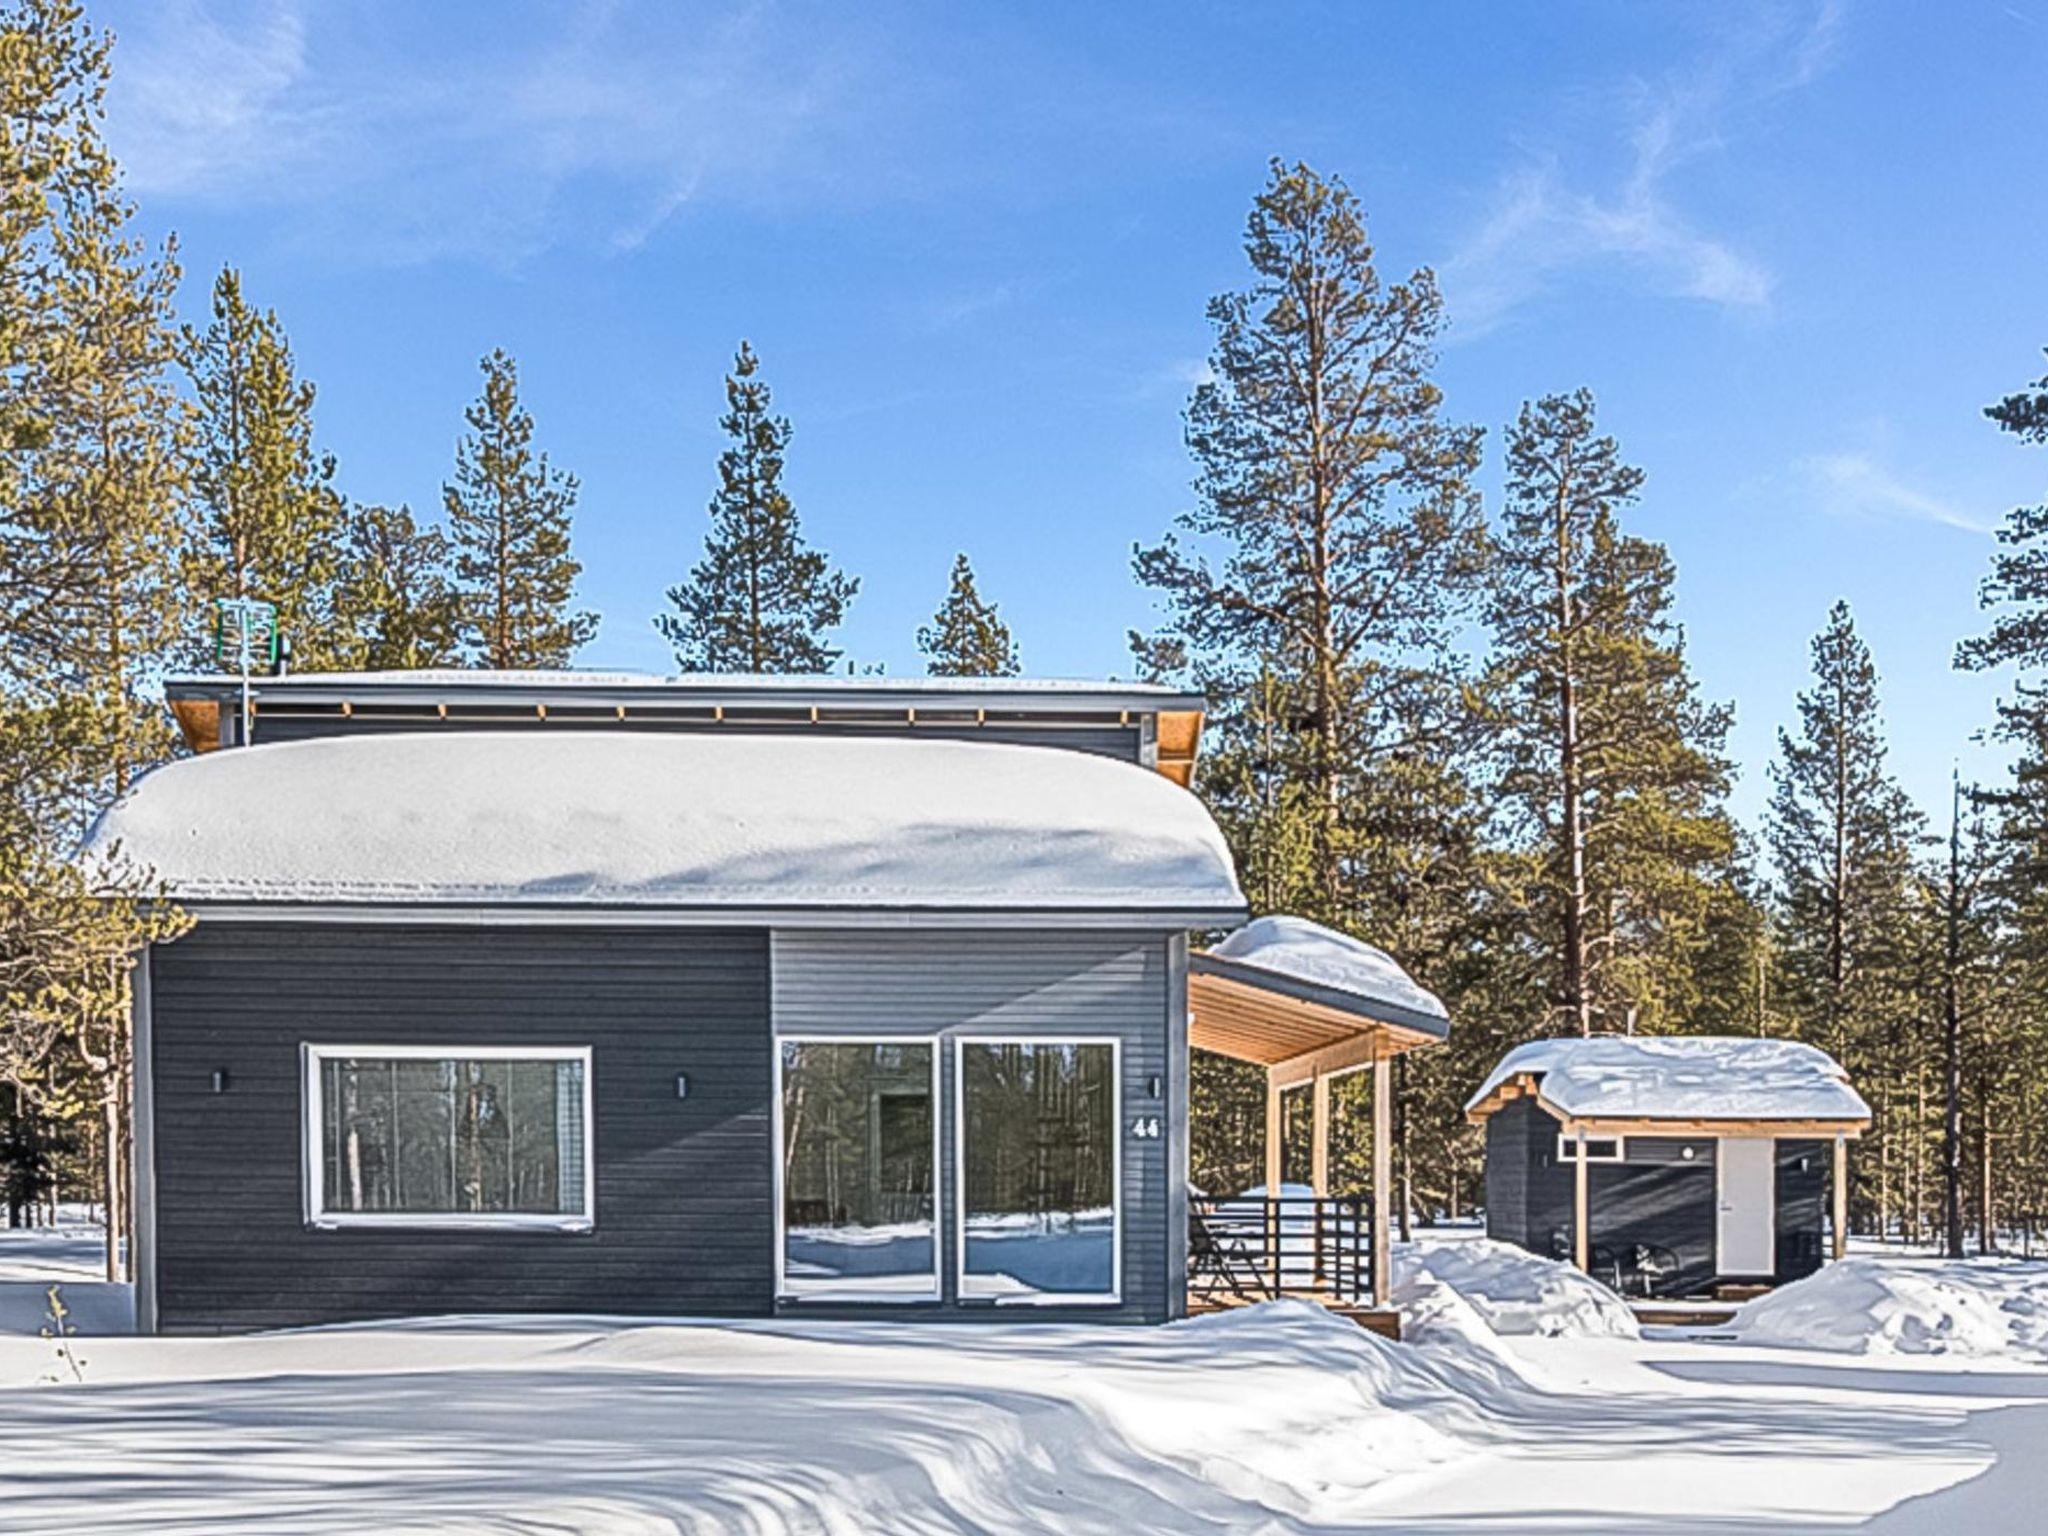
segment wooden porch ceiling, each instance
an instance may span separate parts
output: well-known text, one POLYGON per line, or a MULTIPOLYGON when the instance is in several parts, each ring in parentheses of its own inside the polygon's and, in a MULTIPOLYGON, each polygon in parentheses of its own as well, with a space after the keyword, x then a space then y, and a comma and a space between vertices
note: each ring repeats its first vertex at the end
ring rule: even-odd
POLYGON ((1338 1070, 1338 1057, 1348 1066, 1368 1065, 1377 1054, 1390 1056, 1420 1046, 1440 1044, 1436 1036, 1335 1006, 1298 999, 1231 977, 1194 970, 1189 975, 1190 1041, 1193 1046, 1242 1061, 1276 1069, 1301 1058, 1324 1057, 1327 1070, 1338 1070))

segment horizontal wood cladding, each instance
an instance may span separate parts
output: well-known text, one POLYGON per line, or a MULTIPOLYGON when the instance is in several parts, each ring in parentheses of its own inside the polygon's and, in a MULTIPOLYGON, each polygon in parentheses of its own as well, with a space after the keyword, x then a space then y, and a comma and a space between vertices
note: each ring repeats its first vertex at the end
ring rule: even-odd
MULTIPOLYGON (((1623 1255, 1639 1245, 1670 1250, 1678 1266, 1657 1285, 1660 1295, 1704 1293, 1717 1281, 1717 1139, 1711 1135, 1635 1136, 1626 1138, 1624 1162, 1588 1165, 1593 1248, 1623 1255)), ((1486 1120, 1487 1234, 1547 1257, 1568 1259, 1571 1254, 1574 1172, 1570 1157, 1559 1155, 1557 1122, 1526 1096, 1506 1103, 1486 1120)), ((1780 1138, 1776 1150, 1777 1283, 1812 1273, 1821 1263, 1831 1144, 1819 1140, 1780 1138)))
POLYGON ((757 1316, 770 1310, 773 1286, 769 1095, 768 942, 765 933, 204 924, 151 957, 157 1268, 160 1326, 173 1331, 240 1329, 420 1314, 557 1311, 757 1316), (596 1225, 592 1232, 309 1229, 303 1219, 300 1045, 589 1046, 592 1050, 596 1225), (227 1071, 227 1092, 212 1091, 217 1070, 227 1071), (677 1074, 689 1077, 688 1097, 676 1097, 677 1074))
MULTIPOLYGON (((1024 1321, 1059 1317, 1150 1322, 1166 1320, 1179 1267, 1169 1261, 1185 1235, 1172 1222, 1168 1194, 1171 1138, 1139 1139, 1129 1133, 1135 1117, 1185 1113, 1185 1106, 1168 1106, 1169 937, 1163 933, 946 932, 854 933, 779 931, 773 939, 774 1014, 777 1033, 801 1035, 931 1035, 941 1043, 941 1200, 945 1303, 935 1307, 890 1306, 889 1314, 1024 1321), (1121 1041, 1123 1248, 1123 1301, 1119 1307, 955 1307, 954 1040, 961 1035, 1090 1036, 1121 1041)), ((793 1304, 805 1316, 819 1312, 818 1303, 793 1304)))

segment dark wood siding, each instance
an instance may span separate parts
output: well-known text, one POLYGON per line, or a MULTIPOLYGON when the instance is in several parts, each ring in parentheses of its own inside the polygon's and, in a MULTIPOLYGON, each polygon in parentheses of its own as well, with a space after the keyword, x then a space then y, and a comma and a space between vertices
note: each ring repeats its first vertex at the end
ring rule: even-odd
MULTIPOLYGON (((953 1039, 959 1035, 1098 1036, 1120 1040, 1122 1077, 1123 1305, 1116 1307, 999 1309, 1005 1321, 1062 1316, 1101 1320, 1160 1321, 1180 1308, 1172 1246, 1185 1240, 1172 1226, 1167 1190, 1173 1138, 1135 1139, 1128 1132, 1135 1117, 1185 1112, 1165 1103, 1169 1073, 1168 935, 1153 933, 781 932, 774 939, 774 1011, 777 1031, 792 1034, 931 1034, 941 1040, 941 1115, 947 1156, 940 1161, 945 1296, 954 1296, 953 1039)), ((921 1316, 988 1317, 993 1308, 915 1308, 921 1316)), ((796 1304, 809 1315, 819 1303, 796 1304)))
POLYGON ((1133 762, 1142 761, 1143 731, 1137 723, 1119 727, 1112 719, 1105 723, 1037 724, 992 721, 986 724, 933 722, 796 722, 750 721, 743 724, 629 713, 623 721, 610 712, 593 711, 580 718, 571 707, 554 706, 545 720, 531 713, 479 712, 467 716, 458 709, 444 719, 433 714, 359 709, 346 717, 337 711, 294 712, 286 706, 275 706, 258 716, 253 734, 256 744, 269 744, 320 737, 401 732, 474 730, 551 732, 602 731, 699 732, 907 737, 1045 746, 1089 752, 1133 762))
POLYGON ((1833 1149, 1831 1143, 1818 1140, 1780 1139, 1776 1144, 1776 1281, 1783 1284, 1809 1275, 1821 1268, 1833 1149))
POLYGON ((739 1315, 767 1313, 773 1299, 767 938, 762 933, 208 924, 152 956, 157 1279, 160 1326, 179 1331, 251 1328, 401 1315, 518 1311, 739 1315), (521 1231, 310 1230, 303 1220, 300 1044, 589 1045, 593 1051, 596 1230, 586 1234, 521 1231), (228 1091, 211 1091, 216 1069, 228 1072, 228 1091), (689 1075, 688 1098, 676 1097, 677 1073, 689 1075))
MULTIPOLYGON (((1711 1137, 1630 1137, 1622 1164, 1596 1163, 1588 1167, 1593 1248, 1624 1256, 1639 1245, 1669 1250, 1677 1265, 1655 1288, 1663 1295, 1704 1293, 1720 1279, 1717 1266, 1716 1140, 1711 1137)), ((1528 1099, 1512 1101, 1486 1120, 1487 1235, 1547 1257, 1571 1257, 1574 1177, 1570 1159, 1558 1157, 1556 1120, 1528 1099)), ((1822 1262, 1831 1147, 1824 1142, 1787 1140, 1777 1142, 1777 1280, 1780 1284, 1813 1273, 1822 1262)))

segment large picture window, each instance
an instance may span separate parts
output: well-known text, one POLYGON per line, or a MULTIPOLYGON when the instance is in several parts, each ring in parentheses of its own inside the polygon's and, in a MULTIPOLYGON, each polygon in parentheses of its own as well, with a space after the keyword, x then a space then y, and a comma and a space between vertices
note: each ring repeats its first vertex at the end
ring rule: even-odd
POLYGON ((959 1044, 958 1117, 961 1225, 959 1288, 961 1296, 1019 1302, 1104 1302, 1120 1296, 1119 1054, 1113 1041, 967 1041, 959 1044))
POLYGON ((308 1216, 317 1225, 537 1226, 581 1231, 593 1225, 593 1187, 589 1140, 591 1113, 590 1052, 571 1048, 306 1047, 308 1216))
POLYGON ((784 1039, 778 1042, 781 1230, 778 1283, 782 1295, 911 1300, 934 1299, 939 1294, 936 1189, 935 1048, 931 1042, 784 1039))

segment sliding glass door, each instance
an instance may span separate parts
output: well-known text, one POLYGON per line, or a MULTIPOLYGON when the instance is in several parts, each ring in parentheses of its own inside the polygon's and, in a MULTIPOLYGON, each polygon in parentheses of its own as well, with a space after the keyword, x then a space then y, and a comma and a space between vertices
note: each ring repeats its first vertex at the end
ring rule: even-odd
POLYGON ((962 1297, 1021 1302, 1110 1302, 1120 1296, 1119 1059, 1114 1041, 979 1039, 959 1043, 956 1125, 960 1215, 959 1290, 962 1297))
POLYGON ((940 1295, 936 1222, 936 1047, 929 1041, 783 1040, 779 1042, 780 1206, 779 1288, 783 1296, 905 1300, 933 1299, 940 1295))

